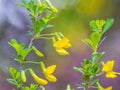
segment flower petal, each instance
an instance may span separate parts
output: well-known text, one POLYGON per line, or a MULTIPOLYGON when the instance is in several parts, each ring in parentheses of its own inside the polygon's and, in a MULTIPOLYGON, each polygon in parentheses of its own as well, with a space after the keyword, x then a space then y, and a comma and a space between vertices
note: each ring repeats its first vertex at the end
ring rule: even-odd
POLYGON ((106 74, 107 79, 108 78, 116 78, 117 77, 117 73, 112 71, 108 72, 106 74))
POLYGON ((69 54, 65 49, 59 48, 61 49, 56 49, 57 52, 61 55, 69 55, 69 54))
POLYGON ((46 73, 51 74, 55 71, 56 67, 56 65, 52 65, 46 68, 46 73))
POLYGON ((57 78, 51 74, 48 74, 44 73, 46 79, 51 82, 56 82, 57 80, 57 78))
POLYGON ((112 61, 109 61, 103 66, 102 71, 107 72, 112 71, 114 64, 114 60, 110 60, 112 61))
POLYGON ((72 46, 70 45, 72 44, 68 43, 63 47, 66 48, 70 48, 72 46))
POLYGON ((32 74, 33 79, 37 82, 36 83, 40 84, 41 85, 47 85, 48 83, 49 82, 39 77, 35 74, 32 74))
POLYGON ((66 45, 69 43, 69 39, 65 38, 61 39, 63 40, 59 40, 54 43, 54 47, 57 48, 64 48, 66 46, 67 47, 71 45, 66 45))
POLYGON ((112 86, 110 86, 110 87, 102 89, 105 90, 112 90, 112 86))

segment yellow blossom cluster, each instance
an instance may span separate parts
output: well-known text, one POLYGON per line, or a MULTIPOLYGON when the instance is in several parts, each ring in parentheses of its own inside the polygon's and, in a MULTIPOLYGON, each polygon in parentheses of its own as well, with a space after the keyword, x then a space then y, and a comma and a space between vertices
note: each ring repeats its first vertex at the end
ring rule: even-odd
MULTIPOLYGON (((27 69, 29 70, 31 75, 36 83, 42 85, 47 85, 49 80, 49 82, 56 82, 57 80, 57 79, 53 74, 56 68, 56 65, 52 65, 47 67, 46 69, 45 66, 43 62, 40 62, 40 67, 41 65, 42 72, 46 79, 44 79, 36 75, 34 71, 30 68, 31 69, 27 69)), ((24 83, 26 82, 26 78, 24 70, 22 70, 21 73, 21 78, 24 83)))
MULTIPOLYGON (((118 73, 119 75, 120 73, 113 71, 114 64, 114 60, 110 60, 108 61, 104 64, 102 68, 102 72, 105 72, 106 74, 106 78, 116 78, 118 73)), ((98 82, 97 86, 98 84, 98 90, 112 90, 112 86, 110 86, 106 88, 103 88, 98 82)))
POLYGON ((55 41, 54 44, 54 46, 57 52, 61 55, 69 55, 69 53, 64 49, 66 48, 70 48, 71 46, 70 42, 69 44, 69 39, 67 38, 63 38, 63 39, 55 41))
POLYGON ((120 73, 116 72, 113 71, 114 64, 114 60, 109 60, 111 61, 107 61, 105 65, 103 66, 102 71, 106 73, 106 77, 109 78, 116 78, 118 73, 119 75, 120 73))

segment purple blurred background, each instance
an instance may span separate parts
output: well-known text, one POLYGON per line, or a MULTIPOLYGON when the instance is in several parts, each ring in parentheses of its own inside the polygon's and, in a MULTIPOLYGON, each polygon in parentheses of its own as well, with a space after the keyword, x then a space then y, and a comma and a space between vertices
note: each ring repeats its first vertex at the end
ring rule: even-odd
MULTIPOLYGON (((89 26, 89 21, 93 19, 95 20, 98 19, 102 19, 113 18, 115 19, 115 23, 105 35, 107 37, 105 41, 101 46, 98 51, 105 51, 106 53, 102 59, 104 61, 110 60, 113 59, 115 60, 115 64, 114 71, 120 72, 120 38, 120 10, 119 12, 120 4, 120 0, 51 0, 52 4, 59 10, 58 17, 51 22, 54 26, 55 27, 50 30, 53 31, 58 31, 62 32, 65 36, 69 38, 72 45, 72 49, 69 49, 70 55, 68 56, 61 56, 56 53, 53 47, 51 42, 46 40, 47 41, 45 41, 41 39, 34 42, 35 46, 39 48, 42 52, 44 52, 45 56, 44 58, 40 58, 36 57, 32 52, 28 57, 30 61, 31 60, 40 61, 41 60, 45 62, 47 66, 54 64, 56 64, 57 68, 55 74, 58 79, 59 80, 55 83, 50 83, 46 86, 46 90, 65 90, 65 89, 68 83, 69 84, 77 90, 75 86, 81 82, 81 74, 78 73, 73 70, 73 66, 75 66, 80 67, 80 63, 82 62, 84 58, 90 58, 91 52, 91 51, 81 40, 88 37, 90 33, 89 26)), ((0 90, 11 90, 14 86, 10 84, 6 81, 6 78, 9 78, 9 74, 7 70, 7 67, 13 66, 17 68, 19 68, 19 64, 12 59, 11 57, 15 52, 13 48, 12 48, 8 45, 8 41, 12 38, 18 39, 17 40, 21 43, 26 43, 27 45, 31 37, 27 36, 28 30, 28 25, 31 25, 30 19, 28 15, 28 12, 22 7, 16 6, 16 2, 20 2, 20 0, 0 0, 0 90)), ((106 79, 104 75, 100 78, 100 80, 101 84, 105 87, 107 87, 111 85, 113 86, 113 90, 120 90, 120 76, 119 76, 115 79, 106 79)), ((40 67, 32 66, 36 72, 39 72, 39 68, 40 67)), ((30 77, 30 81, 27 82, 30 83, 32 77, 28 76, 29 79, 30 77)), ((29 64, 28 67, 30 66, 29 64)))

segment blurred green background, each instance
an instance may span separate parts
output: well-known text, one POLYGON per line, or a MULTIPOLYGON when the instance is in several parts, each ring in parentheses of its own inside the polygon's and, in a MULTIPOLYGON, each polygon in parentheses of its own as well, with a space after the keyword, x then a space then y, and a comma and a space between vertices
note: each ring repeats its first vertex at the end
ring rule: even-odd
MULTIPOLYGON (((81 74, 78 73, 73 70, 73 66, 75 66, 80 67, 80 63, 82 62, 84 58, 90 58, 91 52, 91 51, 81 40, 85 38, 89 37, 90 32, 89 27, 89 21, 91 20, 102 19, 113 18, 115 19, 115 23, 105 35, 107 37, 104 43, 100 46, 99 51, 105 51, 106 53, 102 59, 104 61, 110 60, 113 59, 115 60, 115 65, 114 70, 118 72, 120 72, 120 40, 120 10, 119 12, 120 4, 120 0, 50 0, 55 7, 59 10, 57 17, 53 20, 51 22, 54 26, 53 28, 45 31, 46 32, 52 32, 56 31, 61 32, 68 38, 70 39, 70 43, 72 44, 72 48, 69 49, 70 55, 68 56, 61 56, 56 53, 51 42, 46 40, 41 39, 34 42, 35 46, 39 48, 45 55, 45 57, 41 58, 36 57, 32 52, 28 57, 29 60, 41 61, 40 60, 44 61, 47 66, 54 64, 58 65, 56 70, 55 75, 58 79, 59 80, 55 83, 50 83, 46 86, 46 90, 65 90, 65 89, 68 83, 69 84, 77 90, 77 84, 80 84, 81 80, 81 74)), ((12 48, 8 45, 8 41, 12 38, 14 38, 18 40, 18 42, 28 44, 30 37, 27 36, 28 29, 28 25, 31 25, 30 19, 28 15, 28 12, 24 9, 26 8, 16 6, 16 2, 20 2, 20 0, 0 0, 0 90, 11 90, 14 86, 9 84, 6 80, 6 78, 9 78, 9 74, 7 68, 8 67, 13 66, 17 68, 19 68, 19 64, 17 62, 13 61, 12 56, 15 52, 13 48, 12 48)), ((117 77, 119 78, 113 79, 106 79, 104 75, 100 78, 100 80, 101 84, 105 87, 107 87, 111 85, 113 86, 113 90, 120 90, 120 76, 117 77)), ((39 72, 39 67, 33 66, 32 66, 36 72, 39 72)), ((30 83, 31 79, 30 75, 29 77, 28 75, 28 83, 30 83)), ((30 66, 32 65, 28 65, 28 67, 30 66)))

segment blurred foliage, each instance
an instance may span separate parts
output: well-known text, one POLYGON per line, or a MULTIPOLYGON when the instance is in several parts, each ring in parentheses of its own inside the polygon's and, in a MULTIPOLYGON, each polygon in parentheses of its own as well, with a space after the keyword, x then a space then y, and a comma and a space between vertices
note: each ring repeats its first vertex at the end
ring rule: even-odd
MULTIPOLYGON (((74 1, 72 0, 51 0, 56 7, 58 6, 59 11, 58 14, 57 18, 55 20, 51 21, 55 26, 52 30, 55 31, 61 31, 70 39, 73 46, 70 51, 70 57, 61 57, 61 58, 57 55, 55 55, 55 52, 51 52, 51 49, 49 48, 42 50, 48 55, 45 57, 47 64, 53 63, 57 63, 59 64, 57 73, 56 73, 58 77, 62 78, 61 71, 66 72, 66 69, 68 72, 68 68, 70 69, 69 72, 72 72, 71 69, 72 65, 74 64, 73 60, 77 62, 75 63, 78 63, 78 61, 82 61, 82 59, 80 59, 84 56, 80 56, 81 54, 86 53, 86 56, 88 52, 85 51, 87 51, 86 46, 85 47, 83 43, 82 45, 81 39, 82 39, 88 36, 90 31, 88 29, 88 22, 92 19, 105 19, 109 17, 114 17, 118 20, 120 15, 119 11, 120 5, 119 6, 120 2, 119 0, 77 0, 73 3, 72 4, 70 3, 74 1), (60 4, 57 2, 63 2, 60 4), (61 6, 63 6, 62 4, 64 4, 64 7, 61 6), (76 57, 73 56, 75 55, 76 57), (72 56, 71 54, 72 52, 72 56), (63 69, 64 67, 64 71, 63 69), (57 60, 58 59, 60 60, 57 60)), ((12 64, 12 62, 8 61, 11 59, 8 57, 8 53, 12 54, 11 53, 12 51, 9 52, 9 47, 4 43, 9 41, 7 40, 11 38, 11 36, 16 38, 20 40, 21 36, 23 41, 27 41, 23 36, 23 32, 21 33, 22 32, 18 29, 16 30, 16 28, 11 26, 7 23, 3 23, 6 25, 1 24, 3 25, 0 28, 0 40, 1 38, 0 47, 0 57, 1 67, 5 65, 5 66, 9 66, 10 64, 14 65, 16 64, 12 64), (11 31, 12 31, 12 33, 8 33, 11 31), (17 33, 16 34, 16 35, 13 34, 17 33), (14 29, 15 31, 13 31, 14 29)), ((13 19, 9 19, 7 20, 12 20, 17 24, 18 22, 14 21, 15 16, 11 15, 10 11, 12 10, 12 11, 17 7, 13 7, 14 5, 9 5, 7 0, 6 4, 2 6, 6 6, 5 7, 0 9, 4 11, 4 12, 7 16, 11 16, 13 19), (7 8, 6 9, 7 5, 10 6, 7 8)), ((40 44, 35 46, 40 47, 47 47, 49 42, 47 42, 43 44, 39 43, 39 40, 38 43, 40 44)), ((61 87, 63 87, 65 81, 60 80, 61 84, 61 87)), ((68 74, 64 74, 64 79, 67 79, 69 73, 68 74)), ((110 35, 109 33, 109 38, 113 32, 115 31, 110 31, 107 33, 112 32, 110 35)), ((4 73, 4 68, 0 68, 3 69, 0 71, 4 73)), ((72 80, 74 81, 72 78, 75 75, 70 75, 72 80)), ((57 86, 54 86, 54 88, 59 88, 58 84, 57 86)), ((24 21, 23 22, 26 20, 25 17, 22 17, 24 21)), ((15 13, 17 13, 20 11, 18 10, 17 9, 15 13)), ((39 59, 37 58, 31 58, 30 56, 30 59, 39 59)), ((1 83, 2 81, 4 82, 3 78, 1 78, 1 83)), ((49 32, 49 30, 47 30, 43 32, 49 32)), ((18 14, 21 16, 22 16, 23 12, 22 14, 18 14)), ((2 88, 3 86, 2 84, 0 87, 2 88)), ((0 15, 3 14, 3 13, 0 13, 0 15)), ((58 89, 56 90, 60 90, 62 89, 58 89)), ((10 2, 9 2, 9 4, 12 3, 10 2)), ((5 75, 1 76, 4 77, 4 76, 5 75)), ((6 85, 5 87, 7 88, 6 85)), ((3 0, 2 2, 4 2, 3 0)), ((16 66, 17 68, 17 65, 16 66)))

